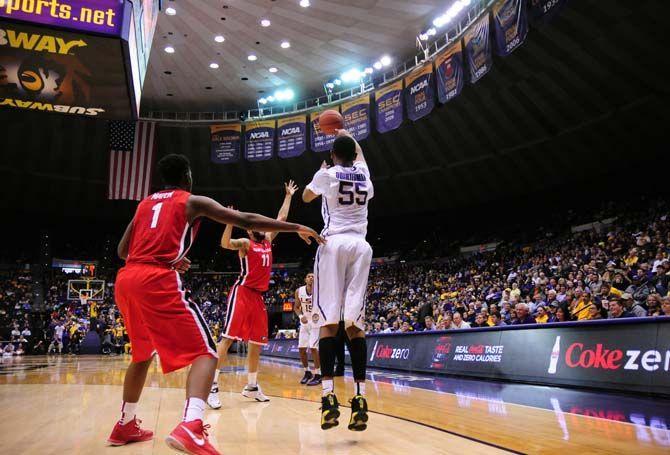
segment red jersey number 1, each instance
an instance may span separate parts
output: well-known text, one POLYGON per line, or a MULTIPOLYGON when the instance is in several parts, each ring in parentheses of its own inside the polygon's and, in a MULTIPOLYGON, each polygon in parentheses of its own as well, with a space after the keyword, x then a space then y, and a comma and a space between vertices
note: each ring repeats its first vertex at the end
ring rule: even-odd
POLYGON ((158 221, 162 207, 163 203, 161 202, 159 203, 158 203, 152 207, 153 215, 150 228, 155 229, 157 226, 158 221))

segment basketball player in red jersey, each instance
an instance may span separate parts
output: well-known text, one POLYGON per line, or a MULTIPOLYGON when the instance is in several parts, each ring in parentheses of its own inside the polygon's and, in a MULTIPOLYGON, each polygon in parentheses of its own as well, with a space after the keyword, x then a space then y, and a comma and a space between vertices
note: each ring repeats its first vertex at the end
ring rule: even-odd
POLYGON ((158 161, 158 169, 166 188, 149 196, 139 203, 134 217, 128 226, 118 246, 118 255, 127 262, 118 272, 115 284, 115 299, 123 317, 132 346, 132 361, 125 374, 121 417, 107 441, 114 446, 153 439, 153 432, 141 428, 135 416, 138 403, 154 352, 159 354, 163 372, 167 373, 190 365, 186 387, 186 402, 182 420, 165 440, 175 450, 193 454, 219 454, 207 439, 207 425, 203 425, 205 403, 217 363, 216 345, 196 304, 186 299, 179 273, 188 269, 190 261, 185 257, 195 238, 201 217, 206 217, 220 223, 256 230, 296 232, 308 243, 313 239, 324 241, 311 229, 304 226, 275 220, 256 214, 239 212, 225 208, 210 198, 190 194, 192 183, 189 161, 185 156, 171 154, 158 161))
MULTIPOLYGON (((235 340, 249 341, 248 361, 248 382, 242 392, 243 396, 262 402, 270 401, 268 397, 264 395, 257 381, 258 368, 261 348, 268 340, 268 317, 262 294, 268 290, 272 265, 272 244, 277 232, 260 232, 253 230, 247 230, 248 238, 232 239, 233 225, 229 224, 225 228, 221 243, 222 248, 238 251, 241 267, 240 276, 230 291, 223 334, 224 339, 218 346, 219 361, 207 402, 212 409, 219 409, 221 405, 218 394, 218 384, 219 368, 224 365, 228 350, 235 340)), ((285 197, 277 217, 278 221, 286 221, 290 209, 291 199, 298 188, 291 179, 285 186, 285 197)))

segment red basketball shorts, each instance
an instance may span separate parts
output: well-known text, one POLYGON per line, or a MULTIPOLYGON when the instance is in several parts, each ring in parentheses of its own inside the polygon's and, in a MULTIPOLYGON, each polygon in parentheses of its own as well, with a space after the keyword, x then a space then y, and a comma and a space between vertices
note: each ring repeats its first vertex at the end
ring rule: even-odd
POLYGON ((235 284, 231 290, 228 301, 226 320, 223 332, 223 337, 240 340, 247 341, 254 344, 265 345, 268 341, 268 320, 267 311, 264 304, 262 293, 238 284, 235 284))
POLYGON ((132 362, 147 361, 156 351, 159 355, 163 372, 167 373, 188 366, 198 357, 208 355, 217 358, 216 346, 201 312, 195 303, 186 299, 179 274, 175 271, 163 267, 144 264, 131 264, 119 270, 115 284, 115 300, 124 320, 132 348, 132 362))

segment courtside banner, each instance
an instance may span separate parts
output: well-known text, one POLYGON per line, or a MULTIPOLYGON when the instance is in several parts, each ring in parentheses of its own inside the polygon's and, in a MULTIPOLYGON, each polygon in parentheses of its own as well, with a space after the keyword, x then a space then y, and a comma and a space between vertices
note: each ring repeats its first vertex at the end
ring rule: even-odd
POLYGON ((272 158, 273 154, 275 130, 275 120, 268 120, 264 121, 252 121, 245 124, 245 158, 250 161, 260 161, 272 158))
MULTIPOLYGON (((0 17, 19 20, 34 23, 65 28, 78 31, 99 33, 116 36, 120 36, 122 31, 125 18, 126 0, 52 0, 48 1, 32 0, 0 0, 0 17)), ((128 2, 128 11, 132 10, 132 5, 128 2)))
POLYGON ((216 125, 210 126, 211 148, 211 162, 219 164, 233 163, 239 161, 241 144, 241 123, 234 123, 232 124, 216 125))
POLYGON ((344 119, 344 128, 349 131, 356 140, 359 141, 366 139, 369 135, 370 129, 370 95, 368 94, 341 104, 341 112, 344 119))
POLYGON ((567 3, 567 0, 530 0, 531 17, 535 23, 542 23, 547 22, 560 12, 567 3))
POLYGON ((485 15, 467 29, 464 35, 465 51, 467 61, 470 73, 470 82, 475 83, 489 71, 492 65, 492 54, 489 36, 489 15, 485 15))
POLYGON ((376 128, 378 132, 383 133, 397 129, 401 124, 403 120, 403 106, 402 95, 403 85, 402 80, 386 86, 375 91, 376 121, 376 128))
POLYGON ((460 94, 464 84, 464 72, 462 46, 460 41, 440 54, 435 58, 435 63, 437 79, 437 87, 438 99, 440 103, 446 103, 460 94))
MULTIPOLYGON (((658 394, 670 396, 670 318, 638 318, 624 320, 550 324, 531 326, 507 326, 502 329, 478 329, 402 334, 386 334, 368 335, 368 366, 402 370, 451 374, 523 382, 587 387, 658 394)), ((298 359, 297 340, 271 340, 262 353, 298 359)))
POLYGON ((280 158, 288 158, 300 156, 306 150, 306 132, 307 130, 306 117, 303 115, 278 119, 277 124, 277 153, 280 158))
POLYGON ((22 23, 0 20, 0 107, 17 109, 61 113, 122 120, 129 120, 132 116, 131 101, 127 86, 122 49, 118 39, 107 37, 86 35, 22 23))
POLYGON ((408 116, 410 120, 415 121, 429 114, 433 109, 435 105, 435 100, 432 62, 430 62, 414 70, 405 79, 405 97, 407 106, 408 116))
POLYGON ((492 15, 494 23, 495 37, 495 44, 496 54, 500 56, 506 56, 510 54, 525 41, 528 30, 528 26, 525 0, 502 0, 492 6, 492 15))
MULTIPOLYGON (((311 150, 315 152, 323 152, 330 151, 336 136, 334 135, 328 135, 322 132, 319 125, 319 115, 326 109, 319 111, 310 113, 311 135, 311 150)), ((338 110, 338 107, 334 107, 330 109, 338 110)))

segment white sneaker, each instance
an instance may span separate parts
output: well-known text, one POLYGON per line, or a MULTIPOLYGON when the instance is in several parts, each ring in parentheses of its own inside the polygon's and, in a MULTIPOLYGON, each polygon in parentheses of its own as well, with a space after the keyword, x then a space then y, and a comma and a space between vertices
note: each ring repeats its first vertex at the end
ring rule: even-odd
POLYGON ((219 398, 219 394, 218 387, 213 387, 210 391, 210 392, 207 399, 207 403, 210 408, 215 409, 220 409, 221 407, 221 403, 219 398))
POLYGON ((268 397, 264 395, 259 385, 254 386, 246 385, 241 393, 245 397, 254 399, 260 402, 267 402, 271 400, 268 397))

